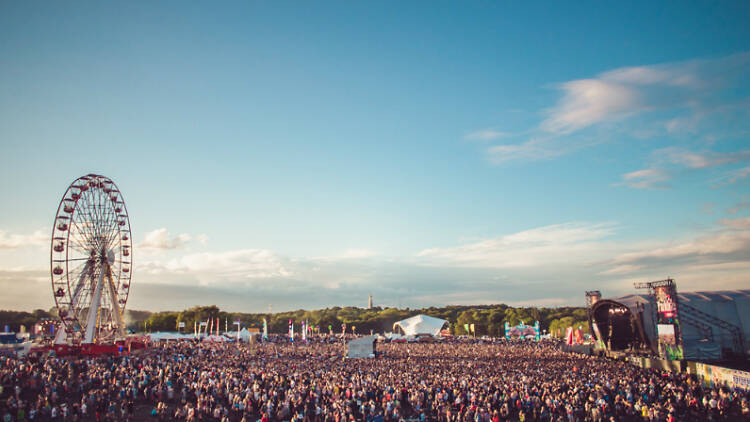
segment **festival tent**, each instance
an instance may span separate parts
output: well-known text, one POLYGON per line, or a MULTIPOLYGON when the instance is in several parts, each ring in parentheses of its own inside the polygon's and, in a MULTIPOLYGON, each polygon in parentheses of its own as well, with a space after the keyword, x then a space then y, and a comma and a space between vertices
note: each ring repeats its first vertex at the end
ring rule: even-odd
POLYGON ((448 322, 446 320, 421 314, 394 323, 393 328, 395 331, 399 327, 406 336, 413 336, 423 334, 427 334, 435 336, 439 335, 441 328, 448 322))
POLYGON ((150 341, 154 342, 172 340, 179 340, 188 339, 194 337, 191 335, 184 335, 179 333, 173 332, 157 332, 153 333, 146 334, 150 341))
POLYGON ((243 328, 239 333, 239 337, 240 341, 245 342, 249 342, 252 335, 246 328, 243 328))

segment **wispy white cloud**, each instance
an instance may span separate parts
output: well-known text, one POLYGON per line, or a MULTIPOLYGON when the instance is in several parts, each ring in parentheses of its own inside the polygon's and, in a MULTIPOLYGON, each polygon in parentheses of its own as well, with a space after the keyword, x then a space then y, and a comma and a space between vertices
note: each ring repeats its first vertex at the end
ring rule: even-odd
POLYGON ((488 148, 488 153, 491 161, 498 164, 513 161, 532 161, 549 159, 563 154, 567 151, 559 148, 551 148, 549 144, 543 139, 535 138, 519 144, 498 145, 488 148))
MULTIPOLYGON (((624 127, 637 115, 652 119, 650 126, 645 128, 642 122, 626 131, 634 136, 678 136, 685 133, 692 133, 704 139, 715 139, 715 134, 700 131, 699 124, 705 121, 712 122, 737 112, 737 108, 747 108, 733 103, 724 95, 735 83, 750 76, 750 52, 716 59, 702 59, 643 66, 624 67, 603 72, 591 78, 571 80, 553 86, 562 93, 556 104, 545 111, 543 120, 534 128, 529 128, 530 138, 518 142, 488 146, 487 151, 493 163, 500 164, 515 161, 546 160, 566 154, 578 148, 595 144, 591 142, 581 143, 578 136, 585 129, 615 122, 624 127), (652 123, 658 123, 658 131, 652 123)), ((707 153, 701 156, 675 156, 674 160, 683 159, 683 164, 695 168, 729 163, 733 159, 719 154, 707 153)), ((477 139, 492 140, 497 138, 492 135, 500 131, 475 131, 477 139)), ((748 119, 744 113, 739 119, 748 119)))
POLYGON ((567 223, 537 228, 457 247, 425 249, 416 255, 424 265, 481 267, 496 268, 511 268, 555 265, 569 263, 571 255, 587 256, 586 260, 593 260, 593 256, 599 256, 603 250, 600 240, 614 234, 615 228, 612 224, 567 223))
POLYGON ((637 271, 642 269, 644 267, 641 265, 637 265, 625 264, 623 265, 617 265, 611 268, 601 272, 598 274, 607 275, 615 275, 630 274, 637 271))
POLYGON ((651 168, 653 169, 644 169, 631 172, 622 175, 622 182, 618 184, 637 189, 663 189, 667 186, 666 183, 671 177, 663 170, 651 168))
POLYGON ((750 165, 745 167, 741 168, 730 171, 723 177, 720 183, 727 184, 733 184, 741 181, 747 179, 750 175, 750 165))
POLYGON ((209 236, 205 234, 200 234, 197 239, 201 245, 207 245, 209 238, 209 236))
POLYGON ((158 274, 167 272, 193 275, 205 283, 219 283, 234 280, 240 282, 249 279, 257 279, 283 277, 287 277, 293 274, 291 268, 291 261, 270 251, 261 249, 245 249, 221 252, 208 252, 187 254, 181 257, 165 261, 159 260, 147 261, 141 265, 145 271, 154 274, 158 274))
POLYGON ((614 258, 611 262, 614 268, 631 266, 633 270, 654 266, 664 268, 675 265, 696 264, 710 264, 736 261, 750 255, 750 219, 724 219, 719 221, 720 225, 727 227, 727 229, 720 229, 713 232, 682 241, 663 243, 655 247, 624 253, 614 258))
POLYGON ((725 219, 719 220, 719 224, 736 229, 741 230, 750 230, 750 217, 745 218, 725 219))
POLYGON ((568 134, 608 119, 625 116, 640 111, 645 107, 637 91, 625 85, 601 79, 585 79, 567 82, 558 86, 564 92, 564 96, 557 105, 549 111, 549 117, 541 123, 540 128, 548 132, 563 134, 568 134))
POLYGON ((49 234, 41 230, 37 230, 32 233, 26 234, 8 234, 7 232, 0 230, 0 249, 15 249, 33 246, 48 245, 50 241, 49 234))
MULTIPOLYGON (((646 66, 627 67, 616 69, 599 74, 595 78, 570 81, 556 86, 563 92, 563 96, 555 107, 548 111, 548 116, 540 125, 541 129, 549 132, 565 134, 580 130, 598 123, 621 118, 648 111, 699 105, 705 97, 714 95, 716 91, 723 88, 719 82, 738 77, 736 72, 747 73, 747 69, 741 70, 743 66, 750 64, 750 53, 743 53, 727 57, 709 60, 695 60, 646 66)), ((678 121, 672 121, 671 130, 679 129, 678 121)))
POLYGON ((137 246, 139 247, 149 249, 165 250, 182 248, 193 239, 189 234, 180 234, 176 236, 172 236, 167 230, 166 228, 159 228, 146 234, 143 241, 137 246))
POLYGON ((509 136, 509 134, 504 132, 497 131, 492 129, 484 129, 482 130, 476 131, 468 134, 464 136, 464 139, 470 140, 489 141, 498 139, 509 136))
MULTIPOLYGON (((692 171, 698 171, 743 162, 750 161, 750 150, 744 150, 728 152, 700 151, 692 151, 684 148, 674 147, 655 149, 651 154, 649 160, 649 168, 631 172, 622 175, 622 185, 637 189, 662 189, 667 187, 666 182, 673 178, 674 174, 684 169, 692 171)), ((747 171, 743 169, 730 171, 728 176, 723 177, 724 183, 733 183, 750 174, 750 166, 747 171)))
POLYGON ((670 163, 683 166, 692 169, 701 169, 713 167, 750 160, 750 150, 744 150, 732 152, 721 153, 710 151, 696 152, 676 147, 670 147, 657 150, 652 154, 670 163))

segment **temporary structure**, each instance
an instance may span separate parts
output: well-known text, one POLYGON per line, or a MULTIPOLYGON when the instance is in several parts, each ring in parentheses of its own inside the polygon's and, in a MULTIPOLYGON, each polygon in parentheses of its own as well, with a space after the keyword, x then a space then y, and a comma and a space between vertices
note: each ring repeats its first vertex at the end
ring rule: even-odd
POLYGON ((441 328, 448 322, 446 320, 421 314, 394 323, 393 328, 395 332, 399 328, 405 336, 410 336, 424 334, 436 336, 439 335, 441 328))
POLYGON ((371 358, 375 357, 375 346, 376 336, 372 335, 352 340, 347 343, 347 358, 371 358))
POLYGON ((249 342, 252 335, 246 328, 243 328, 239 333, 239 340, 243 342, 249 342))
POLYGON ((153 342, 173 340, 177 340, 190 339, 194 337, 191 335, 186 335, 175 332, 156 332, 147 334, 148 339, 153 342))

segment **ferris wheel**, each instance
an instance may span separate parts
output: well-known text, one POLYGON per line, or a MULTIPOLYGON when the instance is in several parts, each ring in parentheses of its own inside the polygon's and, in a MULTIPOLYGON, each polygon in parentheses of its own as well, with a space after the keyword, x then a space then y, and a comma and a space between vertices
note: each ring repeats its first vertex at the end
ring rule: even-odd
POLYGON ((132 264, 132 243, 128 213, 121 193, 113 181, 105 176, 90 174, 77 179, 67 188, 58 207, 53 226, 51 246, 51 274, 53 294, 62 324, 56 337, 55 343, 107 343, 124 336, 123 314, 131 286, 132 264))

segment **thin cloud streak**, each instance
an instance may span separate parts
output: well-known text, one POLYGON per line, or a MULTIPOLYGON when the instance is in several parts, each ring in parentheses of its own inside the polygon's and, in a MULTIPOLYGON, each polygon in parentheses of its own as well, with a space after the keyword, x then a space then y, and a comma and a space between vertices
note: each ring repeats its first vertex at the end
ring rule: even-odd
POLYGON ((504 132, 500 132, 492 129, 485 129, 470 133, 464 136, 464 139, 469 140, 489 141, 499 139, 505 137, 510 136, 510 134, 504 132))
POLYGON ((29 234, 8 234, 7 232, 0 230, 0 249, 15 249, 45 245, 49 245, 50 239, 49 234, 42 230, 37 230, 29 234))
POLYGON ((144 241, 137 245, 139 247, 149 249, 165 250, 182 248, 183 247, 192 240, 192 236, 184 233, 173 237, 167 230, 166 228, 160 228, 147 233, 144 238, 144 241))
MULTIPOLYGON (((647 133, 646 137, 663 136, 678 136, 686 130, 698 136, 702 134, 697 126, 699 122, 719 122, 722 114, 733 112, 737 105, 728 104, 723 95, 750 73, 750 52, 716 59, 702 59, 643 66, 624 67, 601 73, 592 78, 573 80, 554 85, 562 94, 556 104, 545 111, 545 118, 531 132, 530 138, 521 142, 490 146, 485 149, 493 163, 500 164, 516 161, 522 162, 552 159, 569 153, 579 148, 594 145, 600 142, 582 142, 579 136, 584 130, 615 122, 626 128, 635 116, 643 116, 651 122, 659 122, 660 131, 643 130, 644 122, 628 130, 634 133, 647 133), (691 111, 691 116, 684 116, 686 110, 691 111), (666 121, 663 114, 668 114, 666 121)), ((708 153, 701 155, 678 155, 676 151, 673 160, 691 168, 703 168, 736 162, 738 156, 724 156, 718 153, 708 153)), ((479 139, 494 140, 496 131, 478 131, 473 134, 479 139)), ((714 136, 706 133, 706 137, 714 136)))

